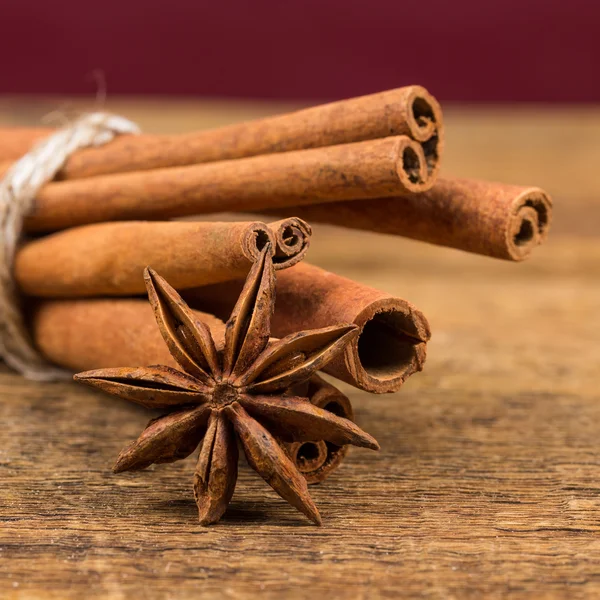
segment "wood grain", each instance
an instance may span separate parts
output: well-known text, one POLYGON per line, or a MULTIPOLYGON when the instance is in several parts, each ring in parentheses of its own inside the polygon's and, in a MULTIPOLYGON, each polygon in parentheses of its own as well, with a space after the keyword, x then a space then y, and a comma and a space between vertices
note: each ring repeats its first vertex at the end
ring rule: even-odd
MULTIPOLYGON (((569 138, 580 136, 574 148, 590 173, 595 173, 600 112, 590 112, 584 128, 570 110, 536 114, 484 112, 469 116, 449 109, 447 158, 453 175, 491 178, 546 187, 556 198, 556 225, 548 241, 529 261, 516 265, 389 237, 316 227, 310 256, 314 263, 412 300, 429 318, 433 333, 424 372, 411 378, 397 395, 373 396, 342 386, 354 405, 357 423, 381 442, 380 454, 352 449, 342 467, 323 484, 310 489, 325 521, 322 528, 312 527, 245 466, 230 509, 217 527, 199 527, 192 491, 193 458, 137 473, 113 475, 110 468, 121 448, 135 437, 151 415, 142 409, 72 384, 38 385, 3 370, 0 379, 0 598, 17 598, 271 598, 592 598, 600 596, 600 314, 600 241, 588 215, 600 213, 600 180, 590 176, 579 181, 558 163, 569 138), (506 128, 518 136, 511 155, 506 128), (473 149, 484 138, 488 150, 480 156, 473 149)), ((132 104, 155 130, 169 130, 169 105, 156 108, 132 104)), ((199 107, 197 120, 210 117, 199 107)))

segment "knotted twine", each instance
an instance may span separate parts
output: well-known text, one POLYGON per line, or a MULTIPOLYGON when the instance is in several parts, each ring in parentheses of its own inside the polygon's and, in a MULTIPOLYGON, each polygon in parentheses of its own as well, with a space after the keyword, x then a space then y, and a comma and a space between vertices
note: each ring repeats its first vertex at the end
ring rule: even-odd
POLYGON ((0 355, 8 365, 30 380, 48 381, 69 378, 70 374, 49 364, 40 354, 35 347, 25 323, 18 292, 13 276, 13 266, 15 254, 22 231, 24 219, 32 209, 39 190, 56 176, 71 154, 84 147, 99 146, 111 141, 116 135, 139 133, 138 127, 126 118, 100 112, 84 115, 34 146, 32 150, 11 166, 0 183, 0 355))

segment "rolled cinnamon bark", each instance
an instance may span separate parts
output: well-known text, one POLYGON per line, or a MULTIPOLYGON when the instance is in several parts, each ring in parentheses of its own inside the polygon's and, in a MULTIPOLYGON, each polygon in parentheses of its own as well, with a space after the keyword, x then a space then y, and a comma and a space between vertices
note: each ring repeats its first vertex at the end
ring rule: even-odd
MULTIPOLYGON (((42 354, 51 362, 75 372, 99 368, 103 368, 159 364, 179 368, 170 354, 157 326, 152 308, 145 299, 86 299, 82 300, 42 300, 33 305, 29 320, 33 339, 42 354)), ((208 325, 217 345, 223 346, 225 323, 212 315, 195 311, 197 318, 208 325)))
POLYGON ((143 273, 146 266, 151 265, 176 288, 180 289, 244 277, 266 244, 270 241, 276 269, 287 268, 300 260, 306 252, 310 227, 299 219, 286 219, 267 226, 260 222, 141 222, 103 223, 69 229, 27 243, 20 248, 15 259, 14 274, 18 285, 25 294, 38 297, 85 297, 107 295, 125 296, 145 293, 143 273))
POLYGON ((227 211, 245 211, 310 203, 339 201, 350 198, 364 198, 396 195, 403 192, 427 189, 431 184, 425 183, 426 166, 422 148, 407 136, 398 136, 350 144, 260 156, 232 161, 215 162, 208 164, 102 176, 91 179, 51 183, 45 186, 37 196, 33 210, 24 223, 26 231, 48 231, 95 222, 136 219, 160 219, 227 211))
MULTIPOLYGON (((71 157, 60 174, 62 179, 73 179, 112 173, 145 170, 240 158, 266 154, 349 143, 397 135, 406 135, 422 143, 431 177, 437 168, 442 142, 442 114, 438 103, 424 87, 408 86, 401 88, 313 107, 290 113, 211 130, 171 136, 144 135, 119 137, 106 146, 81 150, 71 157)), ((5 137, 4 145, 0 145, 0 160, 19 158, 35 141, 46 134, 46 130, 22 130, 21 139, 15 139, 13 131, 0 130, 0 140, 5 137)))
POLYGON ((305 221, 296 217, 292 217, 275 222, 269 223, 268 226, 272 231, 275 241, 275 249, 274 264, 276 269, 288 268, 301 261, 305 256, 309 247, 312 234, 312 230, 309 224, 305 221))
MULTIPOLYGON (((321 222, 352 228, 402 236, 470 252, 518 262, 528 257, 534 248, 546 239, 551 220, 552 202, 547 192, 535 187, 524 187, 478 180, 439 179, 433 188, 427 192, 395 198, 385 198, 339 202, 332 206, 324 204, 289 208, 285 209, 315 222, 321 222)), ((274 214, 278 211, 267 211, 274 214)))
POLYGON ((34 128, 9 127, 5 128, 0 128, 0 162, 12 162, 27 153, 35 143, 51 135, 55 130, 51 128, 34 128))
MULTIPOLYGON (((359 388, 376 393, 396 392, 409 376, 422 369, 426 354, 426 343, 430 337, 429 325, 423 314, 407 301, 305 263, 301 263, 277 274, 277 301, 272 324, 272 335, 282 337, 293 332, 339 323, 354 323, 361 328, 361 335, 347 346, 344 354, 338 356, 325 367, 324 371, 359 388)), ((195 308, 208 311, 220 317, 228 315, 242 287, 242 282, 236 281, 184 291, 184 297, 195 308)))
MULTIPOLYGON (((290 456, 309 484, 320 483, 332 474, 340 465, 348 451, 349 446, 339 446, 322 440, 314 442, 296 442, 283 444, 290 456)), ((303 389, 298 391, 299 395, 310 399, 312 404, 330 411, 337 415, 354 421, 354 414, 351 403, 347 396, 316 374, 310 380, 303 389)))

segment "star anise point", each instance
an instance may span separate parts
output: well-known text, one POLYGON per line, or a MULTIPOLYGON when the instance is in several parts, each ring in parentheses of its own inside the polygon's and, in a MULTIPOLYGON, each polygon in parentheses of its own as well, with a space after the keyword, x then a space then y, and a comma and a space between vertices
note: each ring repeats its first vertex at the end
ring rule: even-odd
POLYGON ((307 379, 330 360, 358 335, 358 327, 346 324, 298 333, 274 342, 269 342, 275 292, 275 274, 267 245, 251 269, 240 297, 226 325, 224 348, 218 350, 208 327, 198 320, 176 291, 158 274, 148 267, 144 273, 149 298, 161 333, 172 355, 182 370, 159 365, 143 368, 100 369, 74 375, 76 380, 151 408, 168 408, 172 411, 151 421, 138 439, 120 453, 113 472, 143 469, 154 463, 171 462, 187 457, 201 445, 194 477, 194 489, 201 525, 217 522, 225 511, 234 491, 237 475, 238 439, 249 463, 278 494, 319 526, 322 519, 308 492, 307 482, 278 442, 286 436, 296 441, 326 440, 339 445, 351 444, 379 450, 377 442, 352 422, 311 404, 308 399, 285 395, 289 388, 307 379))

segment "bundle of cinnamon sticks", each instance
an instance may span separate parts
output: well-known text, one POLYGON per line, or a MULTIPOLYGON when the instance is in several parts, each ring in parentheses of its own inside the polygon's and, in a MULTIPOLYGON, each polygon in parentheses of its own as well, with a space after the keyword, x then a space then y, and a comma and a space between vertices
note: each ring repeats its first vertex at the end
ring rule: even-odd
MULTIPOLYGON (((551 199, 542 189, 477 181, 438 178, 444 140, 442 113, 438 102, 422 87, 410 86, 219 129, 172 136, 124 135, 101 147, 80 150, 67 161, 56 179, 43 188, 24 224, 27 234, 15 258, 14 276, 29 309, 32 338, 48 361, 75 371, 132 365, 171 364, 146 302, 137 296, 144 293, 143 270, 149 264, 178 290, 218 336, 253 261, 268 244, 277 274, 277 304, 271 334, 280 337, 299 330, 353 322, 362 332, 324 371, 369 393, 395 392, 412 373, 422 370, 430 331, 426 317, 410 302, 302 262, 311 242, 311 221, 402 236, 507 260, 522 261, 545 239, 551 219, 551 199), (265 221, 240 222, 176 221, 172 219, 226 211, 268 215, 265 221)), ((289 447, 289 451, 310 481, 321 480, 340 463, 344 451, 315 442, 311 448, 289 447)), ((44 129, 0 130, 0 174, 35 143, 53 132, 44 129)), ((304 392, 320 407, 330 405, 346 417, 353 417, 349 399, 319 378, 313 378, 304 392)))

